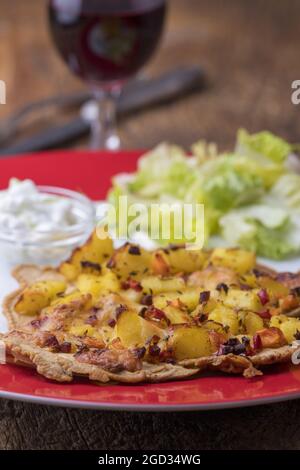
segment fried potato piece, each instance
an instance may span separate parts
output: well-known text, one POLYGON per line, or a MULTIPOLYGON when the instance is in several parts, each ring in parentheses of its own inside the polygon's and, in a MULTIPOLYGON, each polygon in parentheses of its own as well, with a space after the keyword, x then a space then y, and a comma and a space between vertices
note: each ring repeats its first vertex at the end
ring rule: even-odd
POLYGON ((230 308, 223 305, 219 303, 215 309, 209 314, 208 319, 214 321, 223 325, 223 327, 228 327, 232 335, 234 335, 238 334, 239 328, 238 317, 237 313, 230 308))
POLYGON ((270 322, 270 326, 279 328, 283 333, 285 338, 286 339, 288 343, 291 343, 296 339, 295 335, 300 332, 300 319, 296 318, 288 317, 284 315, 276 315, 271 318, 270 322))
POLYGON ((184 325, 175 329, 174 334, 170 337, 169 342, 169 347, 171 347, 174 356, 176 360, 192 359, 201 357, 208 356, 213 353, 213 348, 212 344, 210 340, 209 331, 206 329, 201 327, 184 325))
POLYGON ((18 314, 25 315, 35 315, 39 313, 44 308, 50 305, 51 301, 59 294, 63 293, 67 287, 65 282, 59 281, 52 281, 40 281, 33 284, 25 288, 20 295, 15 305, 15 310, 18 314))
POLYGON ((76 285, 80 292, 85 293, 90 293, 95 302, 101 295, 107 294, 111 292, 118 292, 120 289, 120 283, 115 274, 109 271, 101 276, 97 276, 93 274, 80 274, 76 282, 76 285))
POLYGON ((164 331, 152 323, 144 319, 136 312, 132 310, 126 310, 120 314, 117 320, 115 328, 115 336, 119 338, 123 346, 127 348, 131 348, 144 346, 154 336, 163 337, 164 331))
POLYGON ((189 273, 202 269, 208 257, 207 253, 201 250, 188 250, 183 246, 170 246, 169 248, 158 250, 153 253, 151 261, 151 269, 153 273, 163 275, 172 274, 180 272, 189 273))
POLYGON ((151 253, 138 246, 127 243, 120 248, 114 251, 114 252, 107 264, 107 268, 112 270, 120 279, 124 281, 129 278, 138 279, 149 272, 150 268, 151 253))
POLYGON ((225 306, 235 309, 240 310, 245 310, 258 311, 262 309, 262 305, 258 296, 258 290, 245 291, 233 288, 230 288, 226 294, 224 295, 222 300, 225 306))
POLYGON ((178 324, 189 323, 191 319, 189 315, 186 311, 184 311, 171 305, 167 305, 163 310, 166 316, 172 325, 173 324, 178 324))
POLYGON ((79 274, 83 272, 99 274, 101 271, 101 264, 111 256, 113 252, 113 243, 110 238, 100 239, 97 234, 96 229, 89 239, 82 247, 75 249, 70 258, 61 264, 59 269, 68 281, 74 281, 79 274))
POLYGON ((250 335, 254 335, 257 331, 263 329, 264 327, 264 323, 262 318, 258 315, 253 312, 243 312, 239 317, 245 329, 246 334, 250 335))
POLYGON ((169 304, 177 301, 184 306, 190 311, 196 308, 199 302, 200 288, 196 289, 188 288, 181 293, 179 292, 166 292, 158 294, 153 297, 153 304, 158 308, 163 309, 169 304))
POLYGON ((149 276, 142 279, 141 283, 144 293, 156 294, 168 292, 176 292, 180 294, 185 288, 185 282, 183 278, 179 277, 175 277, 163 278, 155 276, 149 276))
POLYGON ((236 248, 231 249, 227 248, 215 248, 212 253, 209 261, 215 266, 225 267, 230 268, 234 270, 240 274, 243 274, 251 270, 255 267, 256 263, 256 258, 255 253, 236 248))

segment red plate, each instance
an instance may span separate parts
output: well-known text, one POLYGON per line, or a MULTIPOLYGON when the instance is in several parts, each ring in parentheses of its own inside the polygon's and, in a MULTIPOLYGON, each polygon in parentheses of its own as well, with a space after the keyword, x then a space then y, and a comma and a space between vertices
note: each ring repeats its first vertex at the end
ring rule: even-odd
MULTIPOLYGON (((40 403, 87 408, 93 408, 129 410, 154 410, 158 411, 224 408, 246 406, 292 399, 300 397, 300 369, 293 366, 272 366, 267 369, 264 376, 249 380, 238 376, 228 376, 220 374, 212 375, 207 374, 195 379, 158 384, 126 385, 95 385, 83 380, 77 380, 70 384, 61 384, 44 379, 32 370, 10 365, 0 365, 0 396, 7 398, 40 403)), ((61 186, 84 192, 93 199, 103 199, 110 186, 111 177, 118 172, 131 171, 135 168, 137 159, 141 152, 122 152, 114 154, 105 153, 73 152, 58 151, 30 156, 0 160, 0 188, 6 188, 10 177, 31 178, 38 184, 61 186)))

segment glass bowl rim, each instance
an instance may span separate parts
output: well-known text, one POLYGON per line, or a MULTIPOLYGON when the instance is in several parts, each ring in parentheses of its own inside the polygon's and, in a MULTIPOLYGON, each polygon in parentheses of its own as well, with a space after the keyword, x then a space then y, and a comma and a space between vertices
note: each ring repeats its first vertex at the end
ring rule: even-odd
MULTIPOLYGON (((92 200, 84 194, 70 189, 48 185, 36 185, 37 189, 42 193, 54 195, 77 202, 88 209, 86 220, 60 229, 56 229, 40 230, 34 229, 35 233, 42 235, 52 234, 56 232, 72 237, 77 235, 78 236, 92 230, 92 228, 87 226, 88 224, 92 226, 95 215, 95 209, 92 200)), ((57 244, 66 242, 66 237, 56 240, 34 241, 29 241, 26 237, 32 230, 16 229, 10 229, 0 228, 0 241, 2 242, 21 243, 33 245, 43 245, 47 244, 52 246, 57 244), (22 242, 21 236, 23 240, 22 242)))

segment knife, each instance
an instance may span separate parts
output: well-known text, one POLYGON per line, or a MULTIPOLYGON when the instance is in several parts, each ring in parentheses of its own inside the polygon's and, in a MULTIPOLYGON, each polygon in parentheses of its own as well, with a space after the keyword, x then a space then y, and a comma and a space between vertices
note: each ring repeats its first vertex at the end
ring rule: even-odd
MULTIPOLYGON (((199 67, 195 66, 189 67, 182 67, 166 73, 158 78, 141 80, 133 82, 124 91, 117 104, 117 110, 119 115, 125 115, 138 110, 164 103, 169 102, 194 91, 202 89, 205 85, 205 78, 203 70, 199 67)), ((49 149, 56 148, 90 133, 90 124, 81 117, 77 117, 65 123, 43 130, 28 138, 23 139, 16 143, 1 149, 0 156, 12 156, 17 154, 49 149)), ((47 99, 52 104, 60 104, 58 98, 47 99)), ((78 95, 74 94, 74 101, 79 102, 78 95)), ((73 100, 65 100, 69 106, 73 100)), ((90 97, 87 93, 86 98, 90 97)), ((45 104, 40 107, 46 107, 45 104)))

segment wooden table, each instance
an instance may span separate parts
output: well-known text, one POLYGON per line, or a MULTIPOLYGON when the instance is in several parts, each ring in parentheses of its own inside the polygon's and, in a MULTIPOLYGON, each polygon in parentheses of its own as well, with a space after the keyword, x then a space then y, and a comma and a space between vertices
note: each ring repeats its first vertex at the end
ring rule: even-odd
MULTIPOLYGON (((171 0, 169 20, 161 48, 147 70, 149 74, 156 74, 180 64, 200 64, 206 69, 210 85, 206 92, 197 94, 168 105, 134 115, 120 123, 120 131, 124 147, 150 147, 163 140, 169 140, 187 146, 200 137, 215 141, 222 147, 232 148, 237 127, 245 127, 251 131, 269 129, 293 141, 300 141, 300 107, 291 104, 291 82, 300 78, 300 28, 299 24, 300 4, 297 0, 171 0)), ((200 413, 143 414, 71 410, 24 404, 0 400, 0 448, 11 449, 152 449, 300 449, 300 401, 243 409, 200 413)), ((49 94, 82 87, 79 81, 73 78, 57 56, 48 37, 43 0, 2 0, 0 24, 0 79, 7 81, 7 105, 0 108, 2 118, 22 104, 49 94)), ((80 141, 77 146, 85 146, 87 141, 80 141)))

